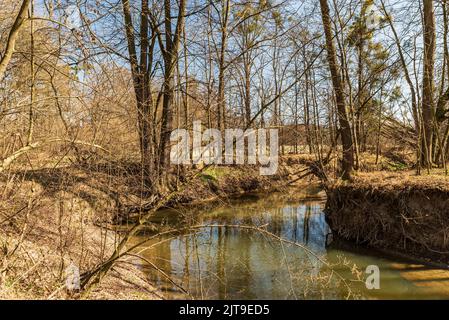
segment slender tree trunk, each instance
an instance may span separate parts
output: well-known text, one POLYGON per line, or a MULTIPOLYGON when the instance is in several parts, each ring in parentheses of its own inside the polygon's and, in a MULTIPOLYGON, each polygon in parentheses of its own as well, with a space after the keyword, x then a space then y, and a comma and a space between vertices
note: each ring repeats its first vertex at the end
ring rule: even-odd
POLYGON ((185 89, 183 101, 184 111, 184 128, 189 131, 189 87, 188 66, 188 60, 187 56, 188 52, 187 48, 187 44, 186 29, 184 24, 183 33, 183 40, 184 62, 184 69, 185 89))
POLYGON ((383 1, 381 1, 382 9, 389 25, 393 33, 394 38, 395 42, 397 48, 402 68, 404 72, 405 79, 409 87, 411 94, 412 111, 415 125, 415 129, 418 134, 420 129, 420 119, 418 107, 418 100, 415 87, 409 73, 407 65, 399 37, 395 28, 393 22, 390 17, 390 15, 387 11, 383 1))
POLYGON ((30 50, 31 55, 30 60, 30 68, 31 80, 30 95, 29 118, 29 125, 27 139, 27 145, 30 145, 32 143, 34 132, 34 115, 35 89, 35 66, 34 43, 34 24, 33 20, 34 12, 34 4, 32 0, 31 3, 29 12, 30 22, 30 37, 31 41, 30 42, 31 49, 30 50))
POLYGON ((129 0, 122 0, 123 9, 128 51, 130 62, 134 89, 136 98, 138 126, 141 160, 143 171, 144 179, 147 185, 153 184, 154 164, 152 145, 152 101, 149 83, 149 73, 152 57, 150 53, 152 49, 150 49, 148 37, 148 0, 142 0, 140 40, 140 63, 138 59, 135 40, 134 28, 130 8, 129 0))
POLYGON ((329 67, 331 74, 334 91, 336 100, 338 117, 341 132, 343 152, 342 167, 342 178, 346 180, 350 179, 354 164, 353 145, 350 124, 348 120, 342 82, 340 72, 338 68, 336 54, 331 26, 330 11, 327 0, 320 0, 320 4, 323 24, 326 41, 326 45, 329 67))
MULTIPOLYGON (((164 64, 163 102, 162 109, 161 134, 159 152, 159 166, 160 170, 159 174, 165 173, 169 164, 170 149, 169 144, 172 126, 172 120, 173 114, 172 105, 174 93, 174 74, 177 63, 178 55, 178 50, 181 33, 184 27, 185 10, 186 4, 185 0, 180 0, 179 4, 178 17, 175 33, 172 33, 171 2, 170 0, 164 0, 165 30, 165 49, 163 54, 164 64)), ((164 177, 161 178, 165 181, 164 177)))
POLYGON ((218 94, 218 127, 223 133, 226 126, 226 112, 225 89, 225 55, 227 46, 228 30, 228 25, 230 5, 230 0, 226 0, 222 2, 222 18, 221 43, 219 57, 219 61, 218 94))
POLYGON ((244 86, 245 96, 244 104, 245 108, 245 125, 248 126, 251 120, 251 83, 250 79, 251 73, 251 68, 249 59, 248 57, 248 62, 246 58, 245 60, 244 71, 245 82, 244 86))
POLYGON ((423 74, 422 112, 423 126, 422 148, 423 152, 423 163, 428 167, 432 166, 433 138, 433 130, 434 126, 433 122, 434 118, 434 80, 435 48, 435 22, 433 0, 423 0, 424 17, 423 24, 424 57, 423 74))
MULTIPOLYGON (((309 66, 304 62, 305 64, 305 86, 304 93, 305 91, 304 98, 305 96, 304 107, 304 122, 306 133, 306 141, 308 146, 309 154, 313 153, 312 141, 311 140, 310 119, 310 109, 309 88, 309 83, 310 85, 309 76, 309 72, 308 70, 309 66)), ((304 61, 307 61, 306 60, 305 55, 304 57, 304 61)))
MULTIPOLYGON (((298 117, 299 117, 298 113, 299 101, 299 88, 298 83, 295 83, 295 93, 294 114, 295 131, 294 140, 295 138, 294 145, 294 153, 298 155, 298 149, 299 129, 299 121, 298 117)), ((298 67, 298 62, 296 58, 295 59, 295 74, 296 76, 299 72, 298 67)))

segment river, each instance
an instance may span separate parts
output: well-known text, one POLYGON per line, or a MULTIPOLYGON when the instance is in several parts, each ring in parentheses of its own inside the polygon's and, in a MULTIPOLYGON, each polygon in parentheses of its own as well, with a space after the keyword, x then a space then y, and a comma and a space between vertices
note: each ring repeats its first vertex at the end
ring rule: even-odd
POLYGON ((163 224, 166 229, 177 228, 183 231, 156 237, 149 230, 133 239, 134 244, 146 241, 135 250, 148 261, 138 260, 139 265, 148 275, 150 281, 160 288, 167 298, 176 299, 348 299, 449 299, 449 271, 425 266, 397 258, 385 258, 377 251, 334 240, 324 216, 325 195, 317 188, 307 188, 302 190, 292 190, 280 193, 250 195, 201 209, 163 210, 155 215, 153 222, 163 224), (370 274, 366 273, 366 267, 376 265, 380 272, 380 289, 367 289, 365 281, 370 274), (195 226, 195 230, 185 230, 189 226, 195 226), (261 230, 248 229, 255 227, 261 230))

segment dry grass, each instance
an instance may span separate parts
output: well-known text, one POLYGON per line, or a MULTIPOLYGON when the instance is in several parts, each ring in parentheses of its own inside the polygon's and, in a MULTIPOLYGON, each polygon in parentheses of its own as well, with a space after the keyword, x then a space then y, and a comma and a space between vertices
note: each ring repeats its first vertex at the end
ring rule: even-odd
MULTIPOLYGON (((117 234, 96 226, 95 222, 103 217, 108 207, 104 206, 103 211, 99 208, 108 202, 105 197, 103 205, 100 201, 94 206, 85 197, 69 192, 70 188, 65 191, 48 190, 49 184, 41 185, 35 181, 21 179, 19 183, 2 183, 3 195, 1 205, 0 242, 2 246, 1 259, 2 263, 0 283, 0 298, 19 299, 63 299, 77 297, 65 290, 65 269, 71 262, 80 267, 81 272, 88 270, 108 256, 114 247, 117 234)), ((136 296, 156 299, 158 294, 153 294, 154 288, 147 282, 143 281, 145 275, 132 265, 126 265, 112 274, 105 280, 103 290, 92 292, 90 298, 132 298, 136 296), (124 279, 128 279, 127 284, 123 285, 124 279), (131 272, 135 277, 130 277, 131 272)))
POLYGON ((366 173, 360 172, 355 174, 352 183, 353 186, 372 188, 382 188, 386 190, 395 190, 409 188, 424 190, 434 190, 449 191, 449 176, 446 176, 443 170, 439 170, 435 169, 429 174, 416 175, 416 171, 406 171, 396 172, 382 171, 370 173, 366 173))

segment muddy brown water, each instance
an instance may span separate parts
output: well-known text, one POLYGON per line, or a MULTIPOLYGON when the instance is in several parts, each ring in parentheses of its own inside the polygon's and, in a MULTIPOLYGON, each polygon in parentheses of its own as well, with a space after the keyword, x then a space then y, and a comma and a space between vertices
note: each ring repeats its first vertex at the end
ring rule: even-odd
MULTIPOLYGON (((150 263, 140 260, 135 261, 147 274, 150 281, 161 289, 168 299, 186 298, 203 299, 413 299, 449 299, 449 271, 425 266, 415 262, 381 256, 378 252, 346 243, 342 245, 337 241, 332 241, 333 236, 326 222, 324 213, 325 195, 317 188, 308 188, 300 191, 247 196, 206 209, 166 210, 157 213, 153 222, 162 223, 168 228, 185 228, 189 226, 206 226, 202 228, 158 237, 139 246, 136 251, 150 263), (365 282, 367 275, 366 268, 371 265, 379 266, 380 275, 380 289, 367 289, 365 282), (277 237, 253 230, 241 229, 236 226, 258 226, 277 237), (278 239, 283 238, 288 242, 283 242, 278 239), (230 224, 234 227, 223 227, 230 224)), ((153 234, 148 231, 133 239, 134 244, 149 239, 153 234)))

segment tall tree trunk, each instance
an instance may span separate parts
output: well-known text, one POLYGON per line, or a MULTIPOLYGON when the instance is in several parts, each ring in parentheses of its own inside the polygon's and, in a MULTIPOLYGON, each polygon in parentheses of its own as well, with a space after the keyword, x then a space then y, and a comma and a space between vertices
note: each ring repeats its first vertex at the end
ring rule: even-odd
POLYGON ((33 139, 34 131, 34 113, 35 91, 36 93, 35 86, 35 53, 34 30, 34 24, 33 20, 34 14, 34 4, 32 0, 31 0, 31 4, 29 12, 30 22, 30 47, 31 45, 30 52, 31 53, 30 60, 30 65, 31 81, 30 94, 29 117, 29 123, 27 139, 27 145, 31 145, 33 139))
POLYGON ((424 58, 423 73, 423 83, 422 106, 423 131, 422 142, 423 164, 429 167, 432 165, 433 139, 433 132, 434 126, 433 122, 434 118, 434 80, 435 48, 435 22, 433 0, 423 0, 423 8, 424 12, 423 23, 424 58))
POLYGON ((343 152, 342 167, 342 178, 346 180, 350 179, 354 164, 353 145, 350 124, 348 120, 342 81, 339 69, 338 70, 336 54, 331 26, 330 11, 327 0, 320 0, 320 3, 323 25, 326 41, 326 45, 329 67, 331 74, 334 91, 336 100, 338 117, 341 132, 343 152))
POLYGON ((188 66, 188 61, 187 54, 188 56, 187 43, 186 29, 184 25, 183 32, 183 42, 184 64, 184 70, 185 86, 185 90, 183 99, 184 113, 184 128, 189 131, 189 87, 188 66))
POLYGON ((306 54, 304 48, 304 56, 303 54, 304 62, 305 78, 304 99, 304 122, 306 134, 306 142, 308 147, 309 153, 310 154, 314 153, 313 152, 312 142, 311 140, 310 119, 310 110, 309 105, 310 107, 309 94, 309 86, 310 82, 309 79, 309 66, 307 62, 306 54))
POLYGON ((165 30, 165 50, 163 50, 164 68, 163 98, 161 132, 160 135, 161 135, 159 148, 159 163, 160 173, 165 172, 169 163, 170 151, 169 144, 172 126, 172 118, 173 114, 172 105, 174 93, 174 74, 177 63, 179 43, 182 31, 184 27, 185 10, 186 4, 185 0, 179 0, 178 20, 176 25, 175 34, 172 33, 171 0, 164 0, 165 30))
POLYGON ((153 183, 152 178, 154 171, 154 163, 152 145, 152 101, 149 83, 149 71, 152 58, 150 54, 150 49, 148 37, 148 0, 142 0, 140 40, 140 63, 137 56, 134 28, 131 14, 129 0, 122 0, 123 9, 128 51, 130 62, 134 89, 136 98, 137 108, 138 127, 141 158, 141 162, 144 174, 144 179, 149 187, 153 183))
POLYGON ((226 112, 225 89, 225 55, 227 46, 228 30, 228 25, 230 6, 230 0, 226 0, 222 2, 222 9, 221 42, 219 57, 219 61, 218 92, 218 127, 222 132, 226 127, 226 112))
MULTIPOLYGON (((251 75, 251 71, 250 58, 246 59, 244 58, 244 75, 245 79, 244 88, 245 97, 244 101, 245 113, 245 126, 249 126, 251 119, 251 83, 250 79, 251 75)), ((246 55, 243 56, 245 57, 246 55)))

